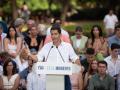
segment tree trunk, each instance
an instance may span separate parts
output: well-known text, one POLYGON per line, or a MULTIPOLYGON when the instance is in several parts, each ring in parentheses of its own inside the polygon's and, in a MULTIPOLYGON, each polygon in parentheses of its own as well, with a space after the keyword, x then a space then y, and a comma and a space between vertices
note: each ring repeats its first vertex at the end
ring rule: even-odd
POLYGON ((11 3, 12 7, 11 5, 12 9, 12 15, 14 21, 16 19, 18 15, 17 11, 16 0, 11 0, 11 3))
POLYGON ((46 14, 50 15, 51 13, 51 6, 53 2, 53 0, 48 0, 49 7, 48 8, 48 13, 46 14))
POLYGON ((66 21, 66 17, 69 6, 70 2, 69 4, 69 0, 64 0, 66 1, 63 0, 62 4, 62 8, 61 13, 63 14, 61 14, 63 22, 64 21, 66 21))

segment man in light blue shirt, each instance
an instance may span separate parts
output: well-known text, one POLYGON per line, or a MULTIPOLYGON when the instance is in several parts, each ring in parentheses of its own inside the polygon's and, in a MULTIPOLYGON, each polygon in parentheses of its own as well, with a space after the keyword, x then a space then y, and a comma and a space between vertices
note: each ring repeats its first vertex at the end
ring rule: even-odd
POLYGON ((108 42, 110 48, 111 46, 112 45, 110 44, 115 43, 120 45, 120 24, 118 25, 116 25, 115 30, 115 35, 113 35, 113 36, 108 38, 108 42))

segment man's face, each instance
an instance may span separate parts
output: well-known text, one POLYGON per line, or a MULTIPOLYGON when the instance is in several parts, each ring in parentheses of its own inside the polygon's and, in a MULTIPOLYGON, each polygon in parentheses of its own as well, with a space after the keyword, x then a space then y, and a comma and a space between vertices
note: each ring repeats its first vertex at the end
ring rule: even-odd
POLYGON ((60 39, 60 32, 59 34, 58 30, 51 30, 51 36, 52 40, 54 43, 59 41, 60 39))
POLYGON ((77 31, 75 32, 76 36, 76 37, 80 38, 82 36, 83 32, 81 31, 77 31))
POLYGON ((109 13, 111 16, 113 14, 113 10, 110 10, 109 13))
POLYGON ((105 64, 103 64, 99 63, 98 66, 98 73, 102 75, 106 74, 106 72, 107 68, 105 64))
POLYGON ((31 35, 35 36, 39 33, 38 32, 36 27, 32 27, 30 31, 31 33, 31 35))
POLYGON ((86 54, 87 61, 90 63, 94 60, 95 60, 95 55, 94 54, 92 55, 90 54, 86 54))
POLYGON ((118 56, 119 52, 119 49, 113 49, 112 51, 112 55, 117 56, 118 56))
POLYGON ((116 30, 116 34, 119 39, 120 37, 120 28, 117 28, 116 30))
POLYGON ((28 29, 31 29, 33 25, 32 23, 27 23, 28 29))

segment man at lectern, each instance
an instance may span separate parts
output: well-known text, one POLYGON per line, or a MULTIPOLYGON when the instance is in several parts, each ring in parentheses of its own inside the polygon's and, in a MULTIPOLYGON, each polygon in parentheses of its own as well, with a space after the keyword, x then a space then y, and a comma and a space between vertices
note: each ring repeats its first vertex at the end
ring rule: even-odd
MULTIPOLYGON (((65 42, 60 39, 61 31, 60 26, 58 25, 53 25, 53 28, 52 26, 50 33, 51 31, 51 34, 52 42, 45 44, 42 49, 38 52, 37 57, 35 56, 31 56, 36 62, 38 61, 51 62, 62 63, 67 62, 71 62, 81 65, 80 62, 79 58, 74 51, 71 44, 65 42)), ((69 76, 65 75, 65 90, 71 90, 70 81, 69 76)))

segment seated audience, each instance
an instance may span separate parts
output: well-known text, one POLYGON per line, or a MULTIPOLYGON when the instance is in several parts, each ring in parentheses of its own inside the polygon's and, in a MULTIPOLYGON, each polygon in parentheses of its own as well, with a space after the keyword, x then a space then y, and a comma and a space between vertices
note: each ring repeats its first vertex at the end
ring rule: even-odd
POLYGON ((84 82, 84 90, 88 90, 88 86, 89 80, 93 75, 97 73, 98 70, 97 65, 98 62, 95 60, 94 60, 90 63, 89 68, 85 75, 84 82))
POLYGON ((74 49, 77 55, 79 55, 81 61, 82 60, 85 58, 85 54, 84 56, 85 52, 86 46, 88 38, 89 37, 87 37, 83 35, 83 31, 81 27, 80 26, 76 27, 75 34, 75 35, 71 37, 71 41, 74 49))
POLYGON ((43 38, 42 37, 38 35, 38 31, 36 26, 35 26, 31 27, 31 28, 29 32, 30 32, 29 36, 25 38, 25 41, 28 46, 29 50, 32 51, 30 50, 34 51, 32 50, 36 51, 36 53, 42 48, 43 44, 43 38))
POLYGON ((32 72, 32 68, 34 63, 33 62, 31 57, 28 57, 28 67, 27 67, 22 71, 19 73, 20 77, 20 89, 23 90, 27 90, 27 85, 26 87, 27 83, 27 77, 30 72, 32 72))
POLYGON ((99 61, 98 64, 98 73, 97 73, 91 77, 89 81, 88 90, 115 90, 115 82, 113 78, 108 74, 106 73, 107 67, 107 63, 104 61, 99 61))
POLYGON ((84 78, 85 73, 88 71, 90 63, 94 60, 95 60, 95 52, 93 48, 87 48, 86 50, 85 57, 86 55, 86 59, 82 60, 81 63, 81 64, 84 68, 83 76, 84 78))
MULTIPOLYGON (((120 54, 119 56, 118 52, 120 48, 120 45, 116 44, 117 43, 112 43, 111 47, 111 51, 110 56, 109 56, 104 59, 107 63, 108 64, 107 71, 110 76, 114 77, 114 78, 116 82, 115 85, 116 85, 115 89, 116 88, 115 90, 118 90, 119 90, 120 88, 118 89, 117 88, 117 86, 119 86, 117 83, 117 81, 120 79, 118 79, 120 76, 119 77, 120 71, 120 54)), ((120 81, 119 80, 119 82, 120 82, 120 81)))
POLYGON ((10 58, 4 62, 3 69, 3 74, 0 78, 0 90, 18 90, 19 84, 19 79, 20 81, 19 74, 17 74, 15 62, 11 60, 13 59, 10 58))
MULTIPOLYGON (((115 26, 115 34, 112 36, 108 38, 108 42, 109 50, 109 54, 111 52, 111 48, 110 50, 112 43, 116 43, 116 44, 120 45, 120 24, 119 24, 115 26)), ((119 53, 120 55, 120 50, 119 53)))
POLYGON ((102 30, 100 26, 96 25, 95 24, 92 28, 91 33, 91 37, 88 41, 87 47, 89 48, 93 48, 94 49, 96 54, 97 60, 103 60, 105 56, 109 55, 108 54, 107 41, 103 36, 102 30))
POLYGON ((4 47, 5 51, 9 53, 13 58, 16 58, 19 54, 22 47, 22 41, 21 37, 18 37, 17 34, 16 30, 14 26, 10 26, 8 29, 8 32, 6 38, 4 40, 4 47))

